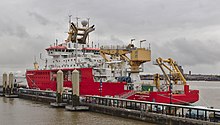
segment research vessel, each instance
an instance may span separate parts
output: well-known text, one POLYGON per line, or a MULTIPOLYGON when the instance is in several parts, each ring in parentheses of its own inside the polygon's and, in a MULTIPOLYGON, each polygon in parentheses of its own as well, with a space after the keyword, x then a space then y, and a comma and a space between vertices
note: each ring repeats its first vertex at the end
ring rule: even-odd
POLYGON ((161 78, 159 74, 155 74, 154 80, 152 82, 146 81, 142 81, 139 74, 143 69, 143 64, 151 61, 151 50, 150 45, 148 48, 140 47, 136 47, 131 43, 126 46, 102 46, 91 44, 88 39, 89 33, 95 30, 95 25, 89 26, 89 22, 85 20, 81 21, 81 26, 79 26, 78 21, 74 24, 70 19, 69 24, 68 38, 62 42, 57 41, 46 49, 47 53, 50 58, 44 59, 46 65, 42 66, 39 66, 37 61, 34 62, 34 69, 30 70, 26 70, 26 79, 30 89, 35 89, 56 91, 57 73, 60 69, 63 73, 64 77, 63 85, 64 91, 72 88, 71 75, 73 70, 78 70, 80 74, 80 85, 79 87, 81 96, 86 95, 92 95, 107 96, 131 99, 134 100, 150 101, 164 103, 187 104, 196 102, 199 98, 199 90, 191 90, 184 77, 180 71, 177 64, 171 58, 167 59, 157 58, 156 63, 162 71, 164 78, 164 82, 161 82, 161 78), (166 70, 170 73, 169 75, 166 70))

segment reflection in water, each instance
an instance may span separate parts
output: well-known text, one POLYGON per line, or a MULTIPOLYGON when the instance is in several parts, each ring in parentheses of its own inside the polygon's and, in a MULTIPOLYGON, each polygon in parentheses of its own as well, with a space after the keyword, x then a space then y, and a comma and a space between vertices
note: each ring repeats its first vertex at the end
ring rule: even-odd
POLYGON ((9 104, 14 105, 14 98, 9 98, 9 104))
POLYGON ((3 102, 6 103, 7 103, 7 98, 3 98, 3 102))
POLYGON ((72 119, 71 123, 76 124, 77 124, 77 120, 79 119, 79 115, 77 111, 76 113, 73 113, 72 116, 74 119, 72 119))
POLYGON ((28 125, 32 124, 37 125, 83 125, 87 124, 94 125, 132 125, 134 124, 139 125, 143 125, 147 123, 145 122, 144 122, 116 117, 111 116, 107 115, 90 112, 71 112, 61 108, 52 108, 48 105, 47 104, 37 103, 33 101, 25 100, 17 98, 13 99, 6 98, 2 97, 0 97, 0 116, 1 125, 28 125))

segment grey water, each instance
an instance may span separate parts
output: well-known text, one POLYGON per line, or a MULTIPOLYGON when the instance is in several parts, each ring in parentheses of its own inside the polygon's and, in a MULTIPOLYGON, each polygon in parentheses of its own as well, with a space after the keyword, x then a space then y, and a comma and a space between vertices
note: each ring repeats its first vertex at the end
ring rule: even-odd
POLYGON ((209 107, 212 107, 220 109, 220 81, 191 81, 187 83, 190 85, 190 89, 198 89, 199 91, 199 101, 193 104, 193 105, 197 105, 209 107))
MULTIPOLYGON (((73 112, 65 111, 65 109, 60 109, 52 108, 47 104, 40 103, 38 102, 20 99, 17 98, 13 99, 8 98, 0 97, 0 125, 31 125, 29 124, 38 125, 88 125, 86 124, 95 125, 134 125, 132 124, 139 125, 147 125, 145 124, 153 125, 152 123, 148 123, 136 120, 129 119, 107 115, 91 112, 73 112)), ((195 81, 191 82, 188 82, 190 86, 190 89, 199 89, 200 91, 200 99, 199 101, 194 104, 196 105, 208 106, 212 106, 220 109, 220 82, 207 82, 199 81, 193 82, 195 81)))
MULTIPOLYGON (((15 99, 9 98, 0 97, 0 125, 53 125, 104 125, 146 125, 146 124, 146 122, 128 119, 101 114, 97 113, 89 112, 75 112, 65 111, 65 109, 59 108, 53 108, 51 107, 47 104, 16 98, 15 99)), ((154 125, 150 123, 147 123, 147 124, 152 125, 154 125)))

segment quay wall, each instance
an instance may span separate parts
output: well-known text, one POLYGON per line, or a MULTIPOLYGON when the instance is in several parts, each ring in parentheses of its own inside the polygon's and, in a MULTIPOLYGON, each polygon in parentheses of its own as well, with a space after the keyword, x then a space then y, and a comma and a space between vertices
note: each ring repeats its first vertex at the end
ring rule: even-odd
POLYGON ((127 109, 122 108, 118 108, 114 107, 100 105, 87 103, 83 103, 83 105, 89 106, 90 111, 97 112, 97 113, 101 113, 114 116, 118 116, 120 117, 132 119, 144 121, 151 123, 154 123, 164 125, 216 125, 216 123, 212 123, 207 121, 202 121, 194 119, 184 118, 178 117, 162 114, 155 113, 149 112, 140 111, 127 109))

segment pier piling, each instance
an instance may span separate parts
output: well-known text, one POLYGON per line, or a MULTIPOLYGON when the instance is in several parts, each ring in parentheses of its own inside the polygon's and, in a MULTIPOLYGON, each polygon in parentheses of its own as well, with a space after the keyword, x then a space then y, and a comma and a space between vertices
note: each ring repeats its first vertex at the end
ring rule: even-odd
POLYGON ((81 106, 80 104, 80 100, 79 95, 80 97, 79 90, 79 71, 78 71, 75 69, 72 73, 72 105, 66 106, 66 110, 73 111, 85 111, 89 110, 89 107, 85 106, 81 106))
POLYGON ((3 73, 3 81, 2 79, 3 85, 3 95, 7 94, 6 93, 7 85, 7 73, 3 73))
POLYGON ((57 83, 56 98, 56 102, 52 103, 50 103, 51 106, 56 107, 65 107, 66 103, 63 103, 62 100, 63 84, 63 80, 64 82, 63 77, 63 73, 60 69, 57 73, 57 83))
POLYGON ((56 99, 57 103, 61 103, 62 102, 62 98, 60 97, 62 97, 63 85, 63 73, 60 69, 57 73, 57 92, 56 99))
POLYGON ((9 75, 9 83, 8 81, 9 85, 9 94, 8 92, 9 95, 13 94, 13 89, 14 85, 13 80, 14 82, 13 78, 14 80, 14 76, 12 72, 10 72, 9 75))
POLYGON ((5 90, 5 97, 10 98, 16 98, 19 96, 15 93, 14 92, 14 76, 12 72, 10 73, 9 74, 9 78, 7 83, 7 74, 6 75, 4 74, 3 73, 3 77, 5 77, 3 81, 4 82, 6 83, 4 84, 7 84, 5 90))
POLYGON ((72 106, 78 106, 79 104, 79 72, 76 70, 75 69, 72 73, 72 106))

